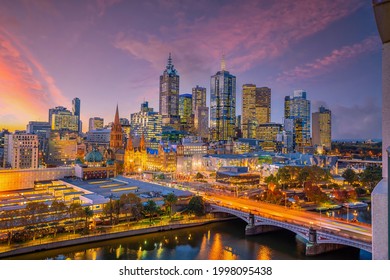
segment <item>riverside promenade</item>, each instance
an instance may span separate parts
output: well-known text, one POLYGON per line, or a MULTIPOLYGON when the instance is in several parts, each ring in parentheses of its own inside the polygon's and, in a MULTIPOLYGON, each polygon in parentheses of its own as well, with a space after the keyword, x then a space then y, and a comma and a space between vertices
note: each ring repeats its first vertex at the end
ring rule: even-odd
POLYGON ((200 226, 206 224, 234 219, 236 218, 219 218, 211 217, 209 218, 195 219, 178 221, 178 222, 161 223, 149 226, 141 225, 133 225, 130 227, 124 224, 111 227, 105 227, 103 233, 102 231, 85 235, 68 233, 68 234, 55 237, 49 237, 33 240, 18 244, 4 245, 0 245, 0 258, 5 258, 23 254, 66 247, 83 244, 108 240, 113 239, 134 236, 157 232, 166 231, 184 228, 200 226))

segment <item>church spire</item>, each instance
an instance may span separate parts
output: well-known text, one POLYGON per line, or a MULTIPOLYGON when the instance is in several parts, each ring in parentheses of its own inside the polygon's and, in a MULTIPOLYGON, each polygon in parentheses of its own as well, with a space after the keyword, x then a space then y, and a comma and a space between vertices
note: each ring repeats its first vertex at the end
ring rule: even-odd
POLYGON ((115 119, 114 120, 114 124, 119 124, 120 123, 119 116, 118 107, 118 103, 116 107, 115 119))
POLYGON ((116 111, 114 121, 114 122, 111 128, 110 139, 110 148, 114 149, 123 148, 122 137, 123 139, 122 128, 120 122, 119 115, 118 106, 117 104, 116 111))
POLYGON ((131 151, 133 150, 133 146, 131 133, 129 132, 127 141, 126 150, 131 151))

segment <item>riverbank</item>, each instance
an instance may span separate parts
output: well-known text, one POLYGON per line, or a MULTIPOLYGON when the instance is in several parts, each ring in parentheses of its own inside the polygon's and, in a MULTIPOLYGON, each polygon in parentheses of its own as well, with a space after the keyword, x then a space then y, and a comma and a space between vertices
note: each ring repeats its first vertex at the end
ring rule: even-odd
POLYGON ((212 223, 236 219, 235 217, 229 217, 227 218, 213 218, 192 220, 178 223, 174 223, 163 225, 138 228, 134 228, 127 230, 121 230, 105 233, 85 235, 74 234, 70 234, 65 237, 50 238, 46 239, 41 239, 22 244, 14 244, 0 248, 0 259, 14 256, 42 251, 49 250, 78 245, 120 238, 140 235, 164 231, 168 231, 185 228, 201 226, 212 223))

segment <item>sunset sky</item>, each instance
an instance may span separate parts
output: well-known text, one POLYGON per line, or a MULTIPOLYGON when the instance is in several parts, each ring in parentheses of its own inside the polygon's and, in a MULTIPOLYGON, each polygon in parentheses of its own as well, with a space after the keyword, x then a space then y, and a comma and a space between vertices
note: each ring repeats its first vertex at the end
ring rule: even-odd
POLYGON ((361 0, 250 1, 246 0, 149 1, 101 0, 34 1, 0 0, 0 128, 24 129, 29 120, 47 121, 49 107, 64 106, 71 110, 71 98, 80 97, 83 131, 88 130, 88 118, 95 116, 103 117, 106 124, 114 119, 115 107, 119 104, 120 117, 127 117, 138 110, 144 100, 149 101, 150 106, 158 110, 159 77, 164 70, 169 51, 180 76, 180 93, 190 93, 192 87, 199 85, 207 88, 207 97, 209 102, 210 76, 219 70, 221 55, 225 54, 227 70, 237 77, 237 112, 241 114, 241 84, 254 83, 258 86, 269 86, 272 91, 272 122, 282 122, 284 96, 292 94, 294 89, 305 89, 312 104, 312 112, 317 111, 320 105, 324 105, 333 111, 333 139, 348 138, 381 138, 381 45, 375 23, 371 1, 361 0))

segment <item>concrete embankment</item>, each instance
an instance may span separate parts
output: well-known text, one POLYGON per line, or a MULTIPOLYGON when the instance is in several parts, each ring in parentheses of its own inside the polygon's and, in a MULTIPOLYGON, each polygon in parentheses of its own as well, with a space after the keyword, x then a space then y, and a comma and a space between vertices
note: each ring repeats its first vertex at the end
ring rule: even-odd
POLYGON ((167 225, 150 227, 110 233, 95 235, 91 235, 75 238, 64 240, 49 242, 42 244, 38 244, 29 246, 25 246, 17 248, 13 248, 9 250, 4 252, 0 252, 0 258, 12 257, 12 256, 36 252, 39 251, 55 249, 63 247, 67 247, 77 245, 114 239, 145 234, 178 229, 199 226, 211 223, 234 219, 236 218, 218 218, 214 219, 190 223, 172 224, 167 225))

